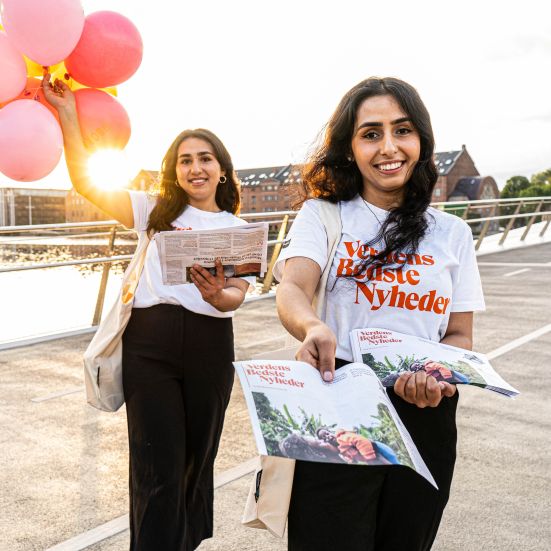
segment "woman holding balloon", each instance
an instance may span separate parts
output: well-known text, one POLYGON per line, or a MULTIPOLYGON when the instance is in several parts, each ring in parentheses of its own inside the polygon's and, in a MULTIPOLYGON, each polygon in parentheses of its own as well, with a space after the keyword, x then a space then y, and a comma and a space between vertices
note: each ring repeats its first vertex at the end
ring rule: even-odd
MULTIPOLYGON (((193 284, 169 286, 162 283, 160 264, 156 245, 150 243, 136 293, 131 317, 123 338, 123 378, 130 447, 130 521, 132 550, 188 551, 196 548, 202 540, 212 536, 213 500, 213 466, 234 378, 232 363, 234 358, 232 320, 233 313, 243 302, 249 283, 245 278, 225 278, 221 263, 217 262, 215 274, 197 265, 191 269, 193 284)), ((187 130, 176 137, 165 155, 160 176, 160 192, 155 198, 143 192, 124 190, 106 191, 93 185, 87 173, 88 152, 82 137, 73 94, 64 82, 58 81, 52 86, 48 74, 43 83, 46 100, 57 109, 63 133, 67 166, 75 190, 124 225, 151 236, 156 232, 175 229, 204 229, 245 224, 236 215, 240 202, 238 185, 230 156, 221 141, 207 129, 187 130)))

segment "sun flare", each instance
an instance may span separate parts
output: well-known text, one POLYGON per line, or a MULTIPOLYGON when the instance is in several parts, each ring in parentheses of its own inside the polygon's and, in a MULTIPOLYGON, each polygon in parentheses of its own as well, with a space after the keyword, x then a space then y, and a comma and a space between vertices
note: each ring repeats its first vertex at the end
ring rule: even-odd
POLYGON ((104 189, 117 189, 126 187, 132 177, 132 170, 124 151, 113 149, 114 150, 107 149, 93 153, 88 162, 88 172, 92 181, 95 185, 104 189))

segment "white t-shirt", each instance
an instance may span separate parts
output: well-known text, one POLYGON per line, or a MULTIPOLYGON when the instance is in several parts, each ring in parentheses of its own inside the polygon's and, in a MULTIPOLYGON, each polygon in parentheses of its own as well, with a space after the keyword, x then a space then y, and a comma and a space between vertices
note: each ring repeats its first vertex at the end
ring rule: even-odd
MULTIPOLYGON (((234 312, 221 312, 203 300, 199 291, 195 285, 191 283, 179 285, 163 285, 161 267, 156 243, 152 240, 149 245, 143 270, 137 288, 133 308, 144 308, 163 303, 181 305, 193 312, 219 318, 232 317, 234 312)), ((183 213, 173 222, 174 229, 191 230, 230 227, 248 223, 225 210, 217 213, 203 211, 188 205, 183 213)), ((140 240, 146 237, 142 234, 147 228, 149 216, 155 205, 155 198, 144 192, 129 190, 132 204, 134 219, 134 230, 138 232, 140 240)), ((255 277, 244 278, 251 286, 255 284, 255 277)))
MULTIPOLYGON (((470 227, 462 219, 430 207, 426 215, 430 226, 415 255, 398 254, 395 259, 400 265, 377 271, 368 281, 365 274, 347 278, 355 267, 371 254, 370 248, 380 252, 381 246, 374 245, 366 250, 363 244, 374 238, 389 213, 369 203, 369 207, 359 195, 352 200, 339 203, 343 232, 331 268, 327 285, 325 321, 334 332, 338 342, 336 356, 347 361, 353 360, 348 332, 356 328, 379 327, 438 341, 442 339, 446 331, 450 313, 484 310, 485 306, 470 227)), ((274 276, 280 280, 286 259, 294 257, 306 257, 315 261, 323 272, 328 259, 327 235, 318 213, 319 200, 308 200, 303 205, 289 233, 289 243, 282 251, 274 269, 274 276)))

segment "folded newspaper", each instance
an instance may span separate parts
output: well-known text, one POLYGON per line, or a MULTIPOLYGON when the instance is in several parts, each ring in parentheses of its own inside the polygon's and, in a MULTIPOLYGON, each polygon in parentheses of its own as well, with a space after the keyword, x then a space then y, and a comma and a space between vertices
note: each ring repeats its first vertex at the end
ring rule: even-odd
POLYGON ((481 387, 511 397, 518 395, 518 391, 510 385, 492 368, 487 357, 483 354, 437 342, 384 329, 370 328, 353 330, 350 334, 354 360, 368 365, 386 387, 391 387, 403 372, 416 372, 422 370, 439 380, 455 384, 465 384, 481 387))
POLYGON ((337 370, 333 383, 324 383, 316 369, 304 362, 276 360, 253 360, 234 362, 245 396, 259 454, 286 457, 300 460, 357 465, 405 465, 413 469, 437 488, 433 478, 391 402, 382 384, 370 368, 360 363, 349 364, 337 370))
POLYGON ((214 274, 215 259, 220 258, 224 268, 225 277, 263 276, 267 269, 267 257, 268 223, 260 222, 237 226, 204 230, 169 231, 157 233, 154 238, 157 245, 161 265, 163 284, 168 285, 176 285, 190 282, 189 273, 190 267, 196 264, 206 268, 211 268, 214 274))

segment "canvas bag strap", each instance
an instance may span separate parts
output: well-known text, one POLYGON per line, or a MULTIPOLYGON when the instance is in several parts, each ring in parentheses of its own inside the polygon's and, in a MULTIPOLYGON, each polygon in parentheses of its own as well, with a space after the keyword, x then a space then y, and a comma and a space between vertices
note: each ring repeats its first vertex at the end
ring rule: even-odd
POLYGON ((342 233, 342 223, 339 203, 333 203, 323 200, 318 203, 318 211, 327 233, 328 255, 328 259, 325 267, 321 275, 320 280, 316 289, 313 301, 313 306, 317 316, 322 319, 325 313, 325 292, 330 271, 342 233))
POLYGON ((144 265, 149 244, 151 240, 148 233, 144 231, 140 235, 140 239, 137 248, 124 276, 121 294, 121 299, 124 305, 133 302, 136 290, 144 265))

